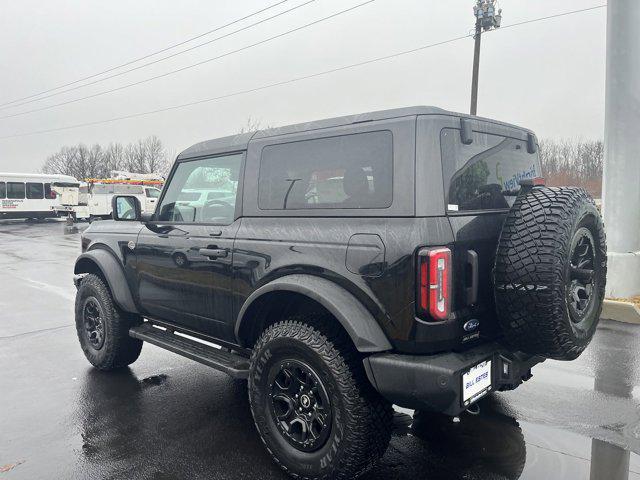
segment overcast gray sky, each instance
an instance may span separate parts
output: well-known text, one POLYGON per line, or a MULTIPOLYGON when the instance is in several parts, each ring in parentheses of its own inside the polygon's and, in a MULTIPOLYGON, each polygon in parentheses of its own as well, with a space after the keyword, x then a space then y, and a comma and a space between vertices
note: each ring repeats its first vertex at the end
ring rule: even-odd
MULTIPOLYGON (((171 152, 177 152, 198 141, 236 133, 250 117, 272 126, 374 110, 415 105, 433 105, 456 111, 468 111, 473 42, 470 38, 397 58, 290 84, 181 109, 116 122, 30 136, 0 139, 0 171, 38 171, 46 157, 66 144, 128 142, 156 133, 171 152)), ((472 0, 378 0, 345 14, 259 46, 189 70, 103 96, 36 113, 0 119, 0 137, 102 120, 214 97, 311 74, 467 34, 473 28, 472 0)), ((0 104, 61 85, 168 46, 273 4, 278 0, 180 0, 110 0, 0 0, 0 57, 4 65, 0 77, 0 104)), ((530 127, 542 137, 603 137, 606 8, 594 11, 498 31, 483 37, 480 87, 479 114, 530 127)), ((228 52, 361 3, 365 0, 316 0, 308 5, 253 28, 153 66, 42 101, 0 111, 0 117, 66 101, 130 83, 228 52)), ((601 4, 604 0, 501 0, 503 25, 601 4)), ((307 1, 290 0, 273 9, 193 43, 208 40, 307 1)))

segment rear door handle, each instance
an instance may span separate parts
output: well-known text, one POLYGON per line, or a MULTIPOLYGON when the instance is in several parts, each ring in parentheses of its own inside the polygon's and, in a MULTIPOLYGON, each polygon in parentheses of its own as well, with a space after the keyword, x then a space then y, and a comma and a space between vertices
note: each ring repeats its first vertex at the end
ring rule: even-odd
POLYGON ((477 302, 478 292, 479 275, 478 258, 478 254, 473 250, 467 250, 467 262, 470 266, 471 274, 471 285, 466 288, 466 301, 467 305, 472 305, 477 302))
POLYGON ((202 248, 198 250, 200 254, 211 259, 218 258, 222 258, 227 257, 228 253, 229 252, 225 249, 216 249, 206 248, 202 248))

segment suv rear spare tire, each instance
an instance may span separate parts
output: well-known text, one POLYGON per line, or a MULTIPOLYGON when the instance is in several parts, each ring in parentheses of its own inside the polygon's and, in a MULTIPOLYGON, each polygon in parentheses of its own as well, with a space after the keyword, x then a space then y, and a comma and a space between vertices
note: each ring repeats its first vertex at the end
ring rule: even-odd
POLYGON ((598 323, 604 297, 606 274, 606 244, 603 223, 593 201, 585 191, 579 188, 567 187, 554 188, 534 187, 518 196, 505 221, 500 238, 494 271, 495 298, 498 320, 508 342, 521 351, 559 360, 571 360, 577 358, 590 342, 598 323))

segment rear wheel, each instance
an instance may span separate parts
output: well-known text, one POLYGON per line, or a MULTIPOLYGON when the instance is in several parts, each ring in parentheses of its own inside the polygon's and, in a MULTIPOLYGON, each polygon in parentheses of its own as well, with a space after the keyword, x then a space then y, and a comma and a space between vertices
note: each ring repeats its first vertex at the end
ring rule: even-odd
POLYGON ((292 318, 269 327, 257 341, 252 355, 249 382, 250 405, 257 429, 265 445, 278 465, 294 477, 307 479, 354 478, 367 470, 384 454, 390 439, 392 416, 392 406, 374 391, 366 378, 362 362, 346 334, 336 328, 329 328, 331 318, 301 316, 292 318))
POLYGON ((127 366, 138 359, 142 347, 142 341, 129 337, 129 327, 142 323, 142 319, 138 316, 120 311, 114 303, 109 289, 101 278, 94 274, 88 274, 83 278, 77 293, 75 305, 76 329, 81 347, 86 357, 92 365, 101 370, 110 370, 127 366))

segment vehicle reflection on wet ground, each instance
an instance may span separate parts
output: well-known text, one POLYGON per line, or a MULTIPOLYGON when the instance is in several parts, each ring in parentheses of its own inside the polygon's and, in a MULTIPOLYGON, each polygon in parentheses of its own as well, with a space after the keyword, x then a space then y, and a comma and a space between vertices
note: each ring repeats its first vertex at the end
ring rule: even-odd
MULTIPOLYGON (((287 478, 271 461, 257 436, 249 410, 245 383, 147 344, 140 359, 130 369, 108 374, 90 368, 79 349, 72 324, 74 289, 70 280, 79 245, 79 235, 63 235, 63 225, 58 222, 33 223, 0 222, 0 479, 194 479, 287 478)), ((579 360, 569 363, 548 361, 534 369, 534 378, 515 391, 493 394, 480 401, 478 415, 464 413, 459 421, 438 415, 418 414, 398 408, 392 441, 384 458, 365 479, 386 479, 640 479, 640 412, 637 405, 640 398, 640 327, 603 321, 591 346, 579 360)))

